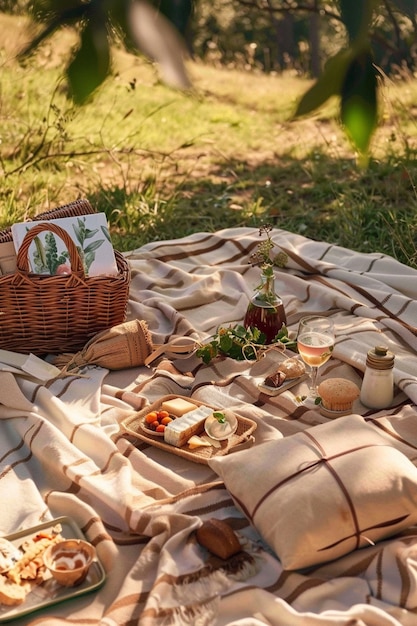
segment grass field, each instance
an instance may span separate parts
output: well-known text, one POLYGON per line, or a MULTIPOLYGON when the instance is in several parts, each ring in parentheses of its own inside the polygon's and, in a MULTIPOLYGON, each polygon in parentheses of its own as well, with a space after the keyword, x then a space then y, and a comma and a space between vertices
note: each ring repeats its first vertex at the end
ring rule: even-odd
POLYGON ((0 109, 1 227, 83 196, 108 216, 115 246, 126 251, 151 240, 176 238, 198 231, 212 231, 230 226, 256 226, 269 221, 278 227, 361 251, 387 253, 416 268, 417 202, 415 187, 417 138, 417 81, 384 82, 381 91, 381 124, 372 144, 372 157, 368 170, 358 169, 355 156, 336 120, 337 102, 333 102, 315 118, 294 122, 290 118, 298 99, 310 82, 293 76, 269 76, 191 63, 189 68, 194 86, 191 95, 173 91, 160 83, 155 67, 121 50, 115 50, 114 73, 89 106, 75 110, 66 99, 65 83, 60 79, 66 53, 75 40, 72 32, 62 31, 23 67, 14 60, 14 53, 25 36, 25 20, 0 14, 0 59, 2 66, 0 109))

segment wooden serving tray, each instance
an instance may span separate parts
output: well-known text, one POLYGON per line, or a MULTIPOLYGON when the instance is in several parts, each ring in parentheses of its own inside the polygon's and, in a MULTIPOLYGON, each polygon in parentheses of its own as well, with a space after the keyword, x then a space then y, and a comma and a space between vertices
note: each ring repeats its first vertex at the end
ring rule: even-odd
POLYGON ((168 395, 162 397, 150 405, 140 411, 135 413, 121 423, 121 427, 127 435, 145 442, 168 452, 187 459, 195 463, 206 464, 212 458, 225 455, 232 451, 236 450, 238 446, 247 447, 247 445, 252 445, 254 440, 251 436, 257 426, 255 422, 247 418, 235 414, 238 420, 238 426, 236 432, 227 440, 218 442, 220 447, 213 446, 190 449, 187 444, 181 447, 176 447, 166 443, 163 438, 156 434, 150 434, 150 431, 145 432, 141 426, 147 413, 154 410, 158 411, 164 401, 179 397, 189 401, 198 406, 204 405, 215 410, 222 410, 209 404, 188 397, 175 395, 168 395))

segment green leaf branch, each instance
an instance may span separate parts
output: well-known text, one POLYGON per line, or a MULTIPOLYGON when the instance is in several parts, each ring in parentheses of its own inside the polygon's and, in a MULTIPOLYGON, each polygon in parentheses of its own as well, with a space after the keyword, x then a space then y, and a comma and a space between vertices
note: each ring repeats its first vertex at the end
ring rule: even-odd
POLYGON ((291 340, 288 334, 288 330, 284 325, 276 336, 274 342, 269 344, 265 344, 266 338, 265 334, 254 328, 246 328, 239 324, 232 326, 219 326, 216 333, 205 343, 200 346, 196 352, 197 357, 201 358, 205 364, 208 364, 214 359, 218 357, 228 357, 238 361, 249 360, 247 361, 257 360, 268 351, 272 349, 278 349, 283 352, 285 349, 296 350, 297 347, 296 341, 291 340))

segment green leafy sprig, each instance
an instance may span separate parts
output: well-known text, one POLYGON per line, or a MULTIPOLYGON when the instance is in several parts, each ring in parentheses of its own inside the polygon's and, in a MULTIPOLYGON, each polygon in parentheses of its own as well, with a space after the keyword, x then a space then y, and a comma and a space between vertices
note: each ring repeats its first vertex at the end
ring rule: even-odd
MULTIPOLYGON (((262 272, 262 275, 267 279, 272 279, 274 275, 274 267, 285 267, 288 260, 288 255, 282 251, 273 256, 272 252, 276 245, 272 239, 270 234, 274 227, 270 224, 265 224, 259 228, 259 236, 265 236, 264 240, 258 244, 256 251, 251 254, 250 259, 253 266, 259 266, 262 272)), ((262 284, 254 289, 259 290, 262 284)))
POLYGON ((209 364, 212 360, 219 356, 225 356, 237 360, 256 360, 267 351, 274 348, 282 350, 286 348, 293 350, 297 350, 296 342, 289 338, 287 326, 282 326, 273 343, 266 344, 266 335, 256 328, 251 327, 247 328, 239 324, 230 327, 219 326, 215 335, 213 335, 207 343, 203 344, 197 349, 196 354, 205 364, 209 364))

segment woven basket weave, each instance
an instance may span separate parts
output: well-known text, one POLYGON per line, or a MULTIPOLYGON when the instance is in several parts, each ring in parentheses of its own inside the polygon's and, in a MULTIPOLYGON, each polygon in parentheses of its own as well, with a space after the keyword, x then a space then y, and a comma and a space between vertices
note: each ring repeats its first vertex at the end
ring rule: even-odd
MULTIPOLYGON (((25 236, 17 256, 17 272, 0 277, 0 348, 17 352, 41 355, 49 353, 75 352, 82 349, 88 340, 98 332, 125 321, 130 279, 129 267, 126 260, 119 252, 115 251, 118 274, 114 276, 85 276, 82 262, 75 244, 67 232, 55 224, 42 223, 31 228, 25 236), (68 251, 72 271, 71 275, 57 276, 37 275, 29 272, 28 252, 30 244, 35 236, 44 231, 51 231, 62 239, 68 251)), ((48 217, 62 217, 81 213, 72 213, 71 209, 62 213, 55 211, 49 212, 48 217)))

